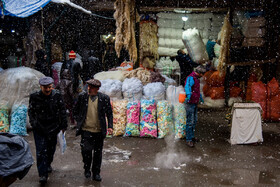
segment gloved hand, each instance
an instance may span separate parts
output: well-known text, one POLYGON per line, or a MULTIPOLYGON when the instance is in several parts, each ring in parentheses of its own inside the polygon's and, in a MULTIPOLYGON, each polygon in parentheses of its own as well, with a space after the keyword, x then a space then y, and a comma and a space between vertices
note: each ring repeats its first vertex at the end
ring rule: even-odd
POLYGON ((186 95, 185 103, 188 103, 190 99, 191 95, 186 95))

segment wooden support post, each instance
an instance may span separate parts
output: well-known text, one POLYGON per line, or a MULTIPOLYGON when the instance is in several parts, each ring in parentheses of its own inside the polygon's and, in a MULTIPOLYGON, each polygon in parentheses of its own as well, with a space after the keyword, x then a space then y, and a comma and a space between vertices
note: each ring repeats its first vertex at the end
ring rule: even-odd
POLYGON ((135 3, 135 37, 136 41, 137 55, 137 59, 135 63, 134 64, 134 69, 138 68, 140 65, 139 58, 140 52, 139 54, 140 40, 140 24, 141 23, 137 22, 136 18, 137 16, 137 12, 139 12, 140 8, 140 7, 139 3, 137 3, 138 1, 136 0, 135 3))
POLYGON ((228 103, 230 95, 230 66, 227 66, 226 68, 225 83, 224 90, 225 88, 225 105, 228 106, 229 106, 228 103))

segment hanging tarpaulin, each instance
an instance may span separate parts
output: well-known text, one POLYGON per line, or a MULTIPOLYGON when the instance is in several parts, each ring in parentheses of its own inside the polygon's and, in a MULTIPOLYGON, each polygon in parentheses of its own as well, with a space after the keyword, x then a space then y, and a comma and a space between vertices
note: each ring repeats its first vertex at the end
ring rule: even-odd
POLYGON ((3 6, 1 9, 0 15, 7 15, 11 16, 22 17, 22 18, 27 17, 37 12, 42 8, 48 4, 51 0, 2 0, 3 6))
POLYGON ((84 12, 84 13, 91 14, 92 14, 92 12, 88 10, 87 10, 80 6, 73 3, 69 0, 53 0, 51 1, 55 3, 66 4, 72 7, 80 10, 84 12))
POLYGON ((22 18, 27 17, 39 11, 40 10, 50 2, 68 5, 90 15, 100 17, 106 19, 113 19, 113 18, 102 16, 95 14, 88 10, 87 10, 80 6, 73 3, 69 0, 6 0, 0 0, 0 5, 1 5, 1 1, 3 5, 0 8, 0 16, 7 15, 11 16, 22 17, 22 18))

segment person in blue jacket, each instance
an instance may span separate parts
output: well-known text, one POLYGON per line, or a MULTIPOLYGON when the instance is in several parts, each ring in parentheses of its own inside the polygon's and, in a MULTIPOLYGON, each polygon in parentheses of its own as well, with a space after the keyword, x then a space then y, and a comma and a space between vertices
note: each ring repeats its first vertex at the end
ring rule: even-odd
POLYGON ((203 100, 200 93, 200 83, 199 78, 203 76, 203 75, 206 71, 206 69, 204 66, 200 65, 201 66, 196 67, 192 73, 186 78, 185 87, 186 96, 185 103, 186 112, 187 116, 186 129, 186 137, 187 145, 190 147, 194 147, 194 142, 197 140, 194 136, 194 132, 197 121, 197 105, 201 99, 202 103, 204 101, 203 100))

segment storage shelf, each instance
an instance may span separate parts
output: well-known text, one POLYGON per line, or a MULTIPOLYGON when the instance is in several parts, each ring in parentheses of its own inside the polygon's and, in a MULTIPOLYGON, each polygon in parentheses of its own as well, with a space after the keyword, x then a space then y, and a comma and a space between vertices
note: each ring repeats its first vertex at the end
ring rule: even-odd
POLYGON ((276 60, 274 57, 273 59, 267 60, 254 60, 242 62, 233 62, 227 63, 227 66, 235 65, 236 66, 240 66, 255 65, 262 64, 271 63, 275 63, 276 61, 276 60))

